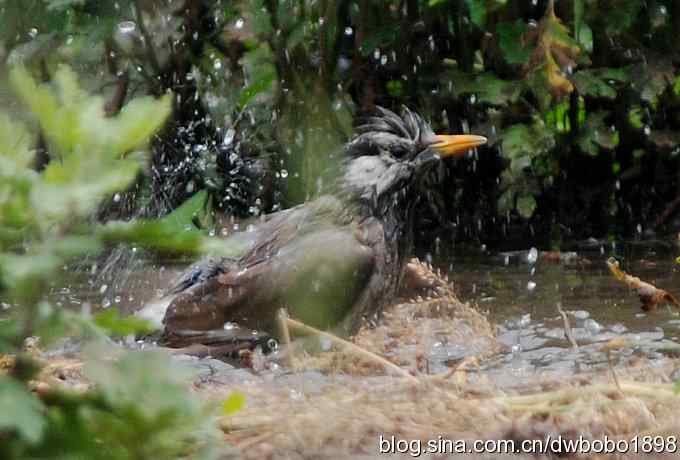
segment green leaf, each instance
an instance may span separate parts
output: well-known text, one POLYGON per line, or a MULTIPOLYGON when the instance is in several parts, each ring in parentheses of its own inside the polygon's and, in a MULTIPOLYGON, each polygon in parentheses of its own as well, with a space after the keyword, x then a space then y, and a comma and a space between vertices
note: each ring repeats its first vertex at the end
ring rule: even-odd
POLYGON ((638 105, 631 107, 628 113, 628 120, 631 127, 639 130, 643 129, 644 125, 644 113, 642 107, 638 105))
POLYGON ((22 123, 12 121, 8 115, 0 113, 0 174, 10 176, 16 174, 21 170, 28 168, 33 160, 34 154, 32 150, 34 138, 22 123))
POLYGON ((571 124, 569 116, 569 113, 571 105, 569 101, 564 101, 555 105, 546 115, 546 123, 553 128, 559 133, 568 133, 571 129, 571 124))
POLYGON ((96 438, 98 444, 112 453, 111 458, 201 458, 207 448, 219 438, 214 418, 208 406, 186 390, 191 379, 189 372, 166 354, 158 352, 133 352, 125 353, 117 359, 101 359, 102 354, 110 354, 111 350, 93 348, 84 370, 85 376, 97 386, 96 397, 103 402, 92 408, 81 408, 80 420, 96 438))
POLYGON ((517 201, 517 209, 520 214, 523 218, 528 219, 532 216, 537 206, 535 198, 531 195, 527 194, 519 197, 517 201))
POLYGON ((241 110, 249 104, 254 98, 260 94, 270 90, 274 81, 275 76, 274 73, 267 73, 243 89, 239 98, 239 107, 241 110))
POLYGON ((584 21, 584 0, 574 0, 574 36, 577 42, 589 53, 591 53, 593 49, 593 35, 592 30, 584 21))
POLYGON ((398 80, 391 80, 387 82, 386 87, 389 95, 393 97, 398 98, 402 97, 404 93, 404 89, 402 81, 398 80))
POLYGON ((131 150, 145 147, 152 135, 161 128, 170 114, 172 97, 169 93, 158 100, 151 97, 137 97, 124 106, 117 116, 100 118, 100 110, 92 114, 94 118, 84 125, 90 129, 84 131, 84 135, 99 136, 103 148, 109 149, 114 156, 125 154, 131 150))
POLYGON ((20 290, 22 294, 28 295, 34 293, 39 284, 49 278, 62 264, 62 260, 54 254, 50 252, 43 252, 44 253, 18 255, 9 253, 0 254, 0 267, 2 267, 2 275, 3 281, 9 288, 20 290))
POLYGON ((146 248, 162 252, 176 254, 192 254, 197 255, 207 253, 217 256, 230 257, 240 257, 250 246, 251 242, 246 238, 242 239, 234 238, 227 240, 214 237, 206 237, 198 229, 191 229, 177 232, 175 225, 171 223, 159 221, 138 219, 132 222, 111 222, 97 228, 95 232, 103 241, 111 243, 124 242, 141 245, 146 248))
POLYGON ((166 95, 158 100, 148 97, 136 98, 124 107, 116 117, 107 117, 104 112, 104 100, 99 96, 89 95, 80 88, 76 74, 68 66, 61 66, 54 75, 54 87, 36 83, 25 68, 19 66, 10 71, 10 81, 17 94, 38 119, 45 135, 60 155, 65 156, 78 151, 86 151, 90 156, 116 158, 132 149, 142 147, 162 125, 171 111, 171 95, 166 95))
POLYGON ((497 106, 501 106, 516 102, 520 97, 523 87, 523 82, 514 80, 504 80, 500 79, 490 72, 486 72, 478 75, 472 75, 456 69, 450 71, 447 76, 452 83, 453 90, 456 97, 460 97, 466 94, 473 94, 477 101, 497 106))
POLYGON ((470 18, 473 23, 479 27, 484 27, 486 20, 487 8, 485 0, 465 0, 469 10, 470 18))
POLYGON ((204 222, 207 217, 205 212, 207 204, 208 194, 206 190, 201 190, 193 195, 178 207, 168 214, 161 218, 159 220, 168 231, 173 231, 180 232, 190 230, 196 230, 193 220, 198 219, 199 222, 204 222))
POLYGON ((149 321, 132 315, 122 317, 117 309, 110 308, 95 315, 94 320, 95 325, 105 330, 110 335, 120 336, 124 337, 133 334, 148 334, 152 332, 156 329, 149 321))
POLYGON ((497 78, 494 74, 488 72, 478 76, 475 80, 474 85, 478 89, 475 93, 481 102, 486 102, 493 105, 504 105, 516 102, 519 98, 522 88, 521 82, 517 81, 508 81, 497 78))
POLYGON ((522 35, 527 32, 527 26, 523 21, 518 20, 513 23, 504 22, 498 24, 496 28, 499 38, 499 44, 505 58, 509 64, 525 64, 528 60, 534 48, 523 44, 522 35))
POLYGON ((616 98, 617 92, 605 79, 600 76, 602 72, 590 70, 582 70, 575 73, 570 78, 581 95, 608 99, 612 100, 616 98))
POLYGON ((611 113, 604 111, 597 111, 599 112, 589 113, 585 124, 578 138, 577 142, 581 150, 585 153, 591 156, 598 156, 600 148, 608 150, 612 150, 618 146, 619 140, 619 132, 614 129, 613 131, 611 127, 605 125, 604 120, 611 113))
POLYGON ((222 405, 222 413, 227 416, 232 415, 242 410, 245 406, 246 402, 246 398, 244 394, 237 391, 233 391, 224 401, 222 405))
POLYGON ((146 248, 154 249, 162 252, 194 254, 199 254, 201 249, 202 235, 198 230, 177 231, 173 223, 141 219, 130 222, 111 222, 97 228, 97 235, 105 242, 115 243, 122 242, 138 244, 146 248))
POLYGON ((503 156, 511 160, 511 161, 525 156, 532 158, 549 152, 555 145, 555 141, 553 133, 546 127, 544 122, 536 118, 531 125, 521 124, 515 124, 505 129, 501 135, 502 143, 503 156))
POLYGON ((465 0, 469 11, 471 21, 478 27, 483 28, 486 24, 486 19, 488 14, 498 10, 506 4, 508 0, 465 0))
POLYGON ((22 385, 18 382, 8 377, 0 375, 0 416, 0 432, 5 431, 16 431, 18 435, 30 443, 35 444, 41 440, 45 429, 46 422, 42 414, 45 409, 41 402, 22 385))
POLYGON ((680 96, 680 76, 679 76, 675 78, 673 82, 673 92, 676 96, 680 96))

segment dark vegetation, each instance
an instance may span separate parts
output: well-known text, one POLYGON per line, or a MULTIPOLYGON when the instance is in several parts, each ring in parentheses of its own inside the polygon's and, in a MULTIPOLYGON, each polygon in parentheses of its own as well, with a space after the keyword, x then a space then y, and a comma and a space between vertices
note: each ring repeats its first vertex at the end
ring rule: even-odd
POLYGON ((4 62, 25 62, 41 80, 49 81, 60 63, 75 63, 90 87, 107 96, 106 112, 114 115, 125 101, 138 94, 160 95, 170 90, 175 94, 172 120, 154 142, 152 165, 122 198, 101 206, 100 218, 164 215, 200 189, 210 190, 211 207, 227 215, 250 216, 301 202, 321 189, 320 173, 333 167, 333 152, 351 133, 351 118, 379 104, 398 110, 403 103, 423 113, 439 131, 457 132, 469 130, 490 137, 491 144, 465 160, 443 166, 444 186, 434 191, 420 220, 422 235, 495 243, 524 237, 528 230, 545 245, 557 246, 565 239, 662 232, 678 227, 674 220, 678 191, 678 137, 675 132, 680 92, 674 34, 680 20, 680 10, 672 1, 599 0, 515 2, 507 0, 349 1, 127 1, 117 2, 61 1, 2 2, 4 62))
POLYGON ((139 356, 93 367, 91 375, 100 389, 84 394, 30 392, 28 383, 40 367, 22 348, 27 337, 41 335, 43 342, 72 328, 88 334, 129 334, 145 326, 108 315, 87 319, 51 308, 43 297, 66 263, 126 241, 170 252, 199 253, 216 247, 196 229, 210 230, 235 218, 252 217, 304 201, 324 188, 323 173, 334 170, 340 146, 351 134, 353 118, 378 104, 397 110, 403 103, 430 119, 436 131, 486 134, 491 145, 438 169, 445 185, 431 190, 417 222, 425 250, 435 238, 498 244, 530 238, 546 247, 574 238, 625 236, 676 231, 680 186, 680 86, 677 32, 680 28, 680 6, 672 0, 396 0, 245 0, 237 2, 222 0, 0 0, 0 308, 13 314, 0 316, 0 353, 17 354, 9 373, 0 375, 0 458, 56 457, 73 451, 84 458, 140 458, 190 456, 211 443, 204 410, 181 391, 177 377, 155 367, 153 379, 144 380, 139 356), (161 218, 185 203, 192 230, 179 233, 176 221, 161 218), (143 406, 136 404, 141 395, 157 395, 143 406), (137 384, 123 385, 131 375, 141 376, 137 384))

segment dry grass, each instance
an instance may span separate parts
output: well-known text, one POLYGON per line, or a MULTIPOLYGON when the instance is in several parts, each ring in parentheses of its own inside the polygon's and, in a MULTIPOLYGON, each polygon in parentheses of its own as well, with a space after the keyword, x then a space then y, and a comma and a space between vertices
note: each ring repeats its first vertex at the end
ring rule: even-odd
MULTIPOLYGON (((234 390, 246 394, 247 407, 238 413, 221 419, 226 441, 235 446, 238 458, 253 459, 281 458, 300 459, 377 458, 379 435, 425 441, 439 436, 450 439, 542 439, 548 435, 574 438, 581 435, 594 439, 603 437, 630 438, 636 435, 680 435, 680 397, 674 393, 671 375, 678 375, 680 361, 666 360, 651 362, 643 360, 616 371, 618 386, 607 369, 571 377, 523 377, 512 383, 492 381, 478 366, 499 349, 494 339, 494 329, 482 314, 469 305, 458 301, 449 282, 423 265, 415 265, 425 276, 410 282, 412 299, 402 301, 386 312, 379 326, 364 329, 353 339, 354 345, 371 353, 358 353, 349 346, 316 355, 294 353, 295 371, 291 373, 252 375, 241 373, 227 379, 204 379, 194 382, 193 390, 216 406, 234 390), (480 351, 453 364, 449 373, 428 376, 427 352, 440 335, 451 342, 480 351), (380 359, 372 359, 371 352, 382 356, 406 370, 410 376, 391 376, 380 359)), ((68 384, 85 389, 78 360, 50 361, 42 374, 40 385, 68 384)), ((466 458, 528 458, 490 454, 485 456, 473 455, 466 458)), ((567 458, 644 458, 632 455, 616 457, 576 456, 567 458)))
MULTIPOLYGON (((493 329, 484 316, 468 305, 459 303, 447 282, 447 289, 439 287, 427 297, 400 303, 386 313, 380 326, 362 330, 354 339, 355 344, 390 358, 411 371, 417 380, 395 377, 374 377, 386 374, 380 363, 340 350, 311 357, 296 357, 296 367, 319 369, 326 373, 338 373, 337 381, 323 386, 322 391, 295 391, 292 398, 290 388, 270 387, 266 394, 250 385, 238 388, 249 396, 250 407, 221 421, 227 440, 239 448, 243 458, 377 458, 379 435, 425 441, 439 437, 453 439, 542 439, 548 435, 577 438, 580 434, 592 439, 604 437, 630 438, 638 434, 680 435, 680 398, 674 393, 670 375, 680 364, 670 361, 651 363, 638 362, 638 366, 618 370, 619 386, 607 371, 571 378, 525 378, 516 385, 502 387, 488 380, 482 372, 471 372, 484 357, 498 349, 493 341, 493 329), (427 376, 418 350, 425 350, 437 330, 457 341, 487 340, 489 345, 481 355, 465 359, 445 375, 427 376), (394 354, 406 343, 412 345, 413 355, 394 354)), ((221 397, 222 393, 213 388, 205 393, 207 397, 221 397)))
POLYGON ((370 457, 377 456, 378 435, 426 441, 439 436, 451 439, 541 439, 550 434, 574 438, 580 435, 595 439, 604 436, 628 438, 638 434, 680 435, 680 398, 673 393, 667 374, 659 368, 654 372, 649 368, 631 371, 622 379, 620 391, 605 375, 594 375, 566 381, 529 381, 514 389, 502 391, 492 385, 421 376, 417 385, 395 377, 372 386, 342 382, 325 388, 323 392, 293 399, 283 391, 277 397, 270 394, 265 407, 259 404, 221 421, 228 440, 240 449, 244 458, 343 458, 361 455, 370 457), (545 386, 557 388, 550 391, 541 391, 545 386))

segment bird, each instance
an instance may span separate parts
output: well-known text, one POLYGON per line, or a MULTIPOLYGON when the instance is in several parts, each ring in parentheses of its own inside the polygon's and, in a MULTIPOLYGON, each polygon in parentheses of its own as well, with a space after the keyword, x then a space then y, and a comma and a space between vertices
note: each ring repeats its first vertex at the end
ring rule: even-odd
POLYGON ((361 120, 353 136, 344 147, 343 160, 327 193, 297 206, 267 215, 244 231, 232 235, 224 241, 242 249, 237 257, 207 257, 189 268, 168 291, 169 302, 163 320, 162 342, 169 346, 183 346, 195 342, 208 342, 225 330, 238 327, 240 331, 275 331, 277 310, 285 308, 290 316, 311 326, 349 337, 364 323, 374 321, 385 306, 396 297, 403 271, 413 249, 415 212, 428 184, 428 173, 445 159, 458 156, 487 142, 485 137, 471 134, 437 135, 421 116, 405 107, 400 115, 386 108, 376 107, 375 111, 361 120))

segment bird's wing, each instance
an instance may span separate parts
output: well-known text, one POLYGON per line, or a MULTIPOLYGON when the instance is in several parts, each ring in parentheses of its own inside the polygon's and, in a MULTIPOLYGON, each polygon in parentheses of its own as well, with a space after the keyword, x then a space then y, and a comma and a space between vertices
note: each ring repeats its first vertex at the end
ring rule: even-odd
MULTIPOLYGON (((174 295, 183 292, 196 285, 203 284, 207 281, 230 270, 239 265, 251 265, 262 259, 267 258, 284 246, 292 239, 328 223, 324 216, 324 207, 315 202, 268 215, 258 223, 249 226, 247 230, 235 233, 224 240, 224 245, 234 250, 240 256, 232 258, 226 258, 206 257, 191 266, 172 282, 171 287, 165 291, 165 295, 174 295)), ((340 205, 335 198, 329 198, 331 210, 340 205)))
POLYGON ((199 283, 193 284, 184 290, 172 301, 164 319, 166 330, 196 329, 200 330, 221 328, 226 321, 236 322, 257 329, 272 331, 276 310, 281 307, 287 307, 292 315, 312 325, 325 328, 337 323, 349 312, 360 297, 372 274, 375 262, 374 249, 361 241, 357 228, 352 226, 334 227, 329 226, 299 233, 294 237, 285 237, 279 241, 286 241, 274 251, 268 251, 267 257, 246 257, 238 264, 199 283))
POLYGON ((168 295, 178 294, 199 283, 204 283, 208 280, 224 273, 227 269, 230 263, 235 263, 235 261, 227 259, 220 259, 208 257, 193 265, 176 279, 166 293, 168 295))

